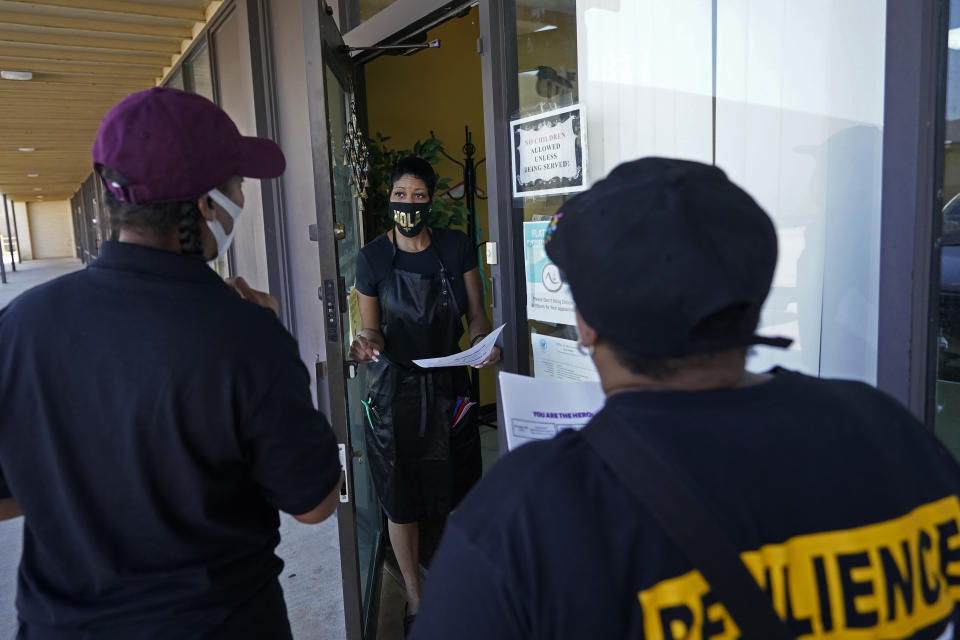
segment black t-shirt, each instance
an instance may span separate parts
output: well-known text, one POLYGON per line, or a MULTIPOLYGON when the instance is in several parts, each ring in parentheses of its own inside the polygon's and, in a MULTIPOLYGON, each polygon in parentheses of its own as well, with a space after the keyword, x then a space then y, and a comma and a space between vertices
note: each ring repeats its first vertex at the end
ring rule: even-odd
POLYGON ((204 263, 171 253, 130 244, 106 242, 99 259, 88 268, 27 291, 0 312, 0 497, 14 497, 25 515, 23 554, 18 579, 17 611, 31 638, 209 638, 219 624, 248 610, 259 612, 241 638, 266 638, 287 623, 281 606, 265 614, 262 599, 273 599, 282 562, 273 552, 279 540, 278 509, 297 515, 315 508, 334 488, 340 473, 335 438, 325 418, 313 408, 308 377, 296 344, 271 312, 241 299, 204 263))
POLYGON ((468 301, 463 275, 477 266, 477 254, 468 236, 461 231, 446 229, 433 229, 431 246, 422 252, 410 253, 397 249, 395 263, 393 259, 394 246, 386 234, 382 234, 361 249, 357 259, 356 280, 356 289, 364 295, 379 297, 379 284, 391 273, 391 267, 401 270, 424 275, 433 275, 439 273, 441 260, 446 268, 453 292, 462 315, 466 313, 468 301))
MULTIPOLYGON (((606 406, 629 418, 654 446, 680 462, 692 478, 698 495, 727 519, 731 538, 798 638, 940 638, 960 598, 960 468, 935 438, 897 403, 864 383, 824 381, 782 371, 771 381, 753 388, 698 393, 637 392, 611 396, 606 406)), ((501 460, 451 517, 432 567, 412 637, 474 639, 692 638, 735 637, 731 622, 704 580, 629 491, 600 460, 578 432, 567 431, 550 441, 525 445, 501 460)))

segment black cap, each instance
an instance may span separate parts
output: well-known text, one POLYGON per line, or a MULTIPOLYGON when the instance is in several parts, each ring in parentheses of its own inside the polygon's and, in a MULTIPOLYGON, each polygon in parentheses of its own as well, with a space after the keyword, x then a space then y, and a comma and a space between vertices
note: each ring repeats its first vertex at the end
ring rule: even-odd
POLYGON ((777 260, 777 239, 772 221, 747 193, 730 181, 720 168, 696 162, 652 157, 621 164, 589 190, 566 202, 554 217, 545 239, 547 255, 563 272, 582 317, 602 337, 638 356, 678 357, 758 344, 787 347, 790 339, 755 336, 761 308, 769 292, 777 260))

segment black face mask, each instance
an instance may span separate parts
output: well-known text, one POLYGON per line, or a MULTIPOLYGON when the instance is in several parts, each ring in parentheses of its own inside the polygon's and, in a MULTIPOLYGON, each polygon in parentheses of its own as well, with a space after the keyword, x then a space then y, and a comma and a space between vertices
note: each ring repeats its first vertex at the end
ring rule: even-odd
POLYGON ((406 237, 415 237, 422 231, 426 223, 430 208, 428 203, 415 203, 391 202, 389 205, 393 219, 399 232, 406 237))

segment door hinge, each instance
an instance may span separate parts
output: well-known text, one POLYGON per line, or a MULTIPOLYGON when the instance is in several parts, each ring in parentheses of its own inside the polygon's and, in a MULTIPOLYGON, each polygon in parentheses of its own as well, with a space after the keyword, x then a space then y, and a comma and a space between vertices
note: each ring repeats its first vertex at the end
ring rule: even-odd
POLYGON ((340 503, 350 503, 349 482, 350 475, 348 472, 347 465, 346 444, 338 444, 340 466, 344 476, 343 484, 341 485, 340 494, 340 503))
POLYGON ((477 42, 477 53, 481 55, 483 54, 483 39, 478 37, 477 42))

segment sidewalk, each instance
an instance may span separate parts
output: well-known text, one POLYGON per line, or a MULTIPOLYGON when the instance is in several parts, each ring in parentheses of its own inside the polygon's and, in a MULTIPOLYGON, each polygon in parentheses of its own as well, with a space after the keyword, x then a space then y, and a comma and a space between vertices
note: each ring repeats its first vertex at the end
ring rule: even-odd
POLYGON ((17 271, 13 273, 9 260, 5 258, 4 263, 7 279, 7 284, 0 284, 0 308, 4 307, 16 297, 25 291, 35 286, 69 273, 84 268, 79 259, 71 258, 60 258, 58 259, 30 260, 16 265, 17 271))
MULTIPOLYGON (((335 515, 319 525, 304 525, 281 513, 281 543, 276 552, 286 563, 280 578, 295 640, 339 640, 345 637, 338 529, 335 515)), ((15 611, 16 577, 21 553, 23 518, 18 518, 0 523, 0 629, 0 640, 13 640, 17 629, 17 619, 15 611)), ((0 309, 28 289, 84 267, 78 259, 30 260, 18 265, 14 274, 6 261, 8 285, 0 285, 0 309)))

